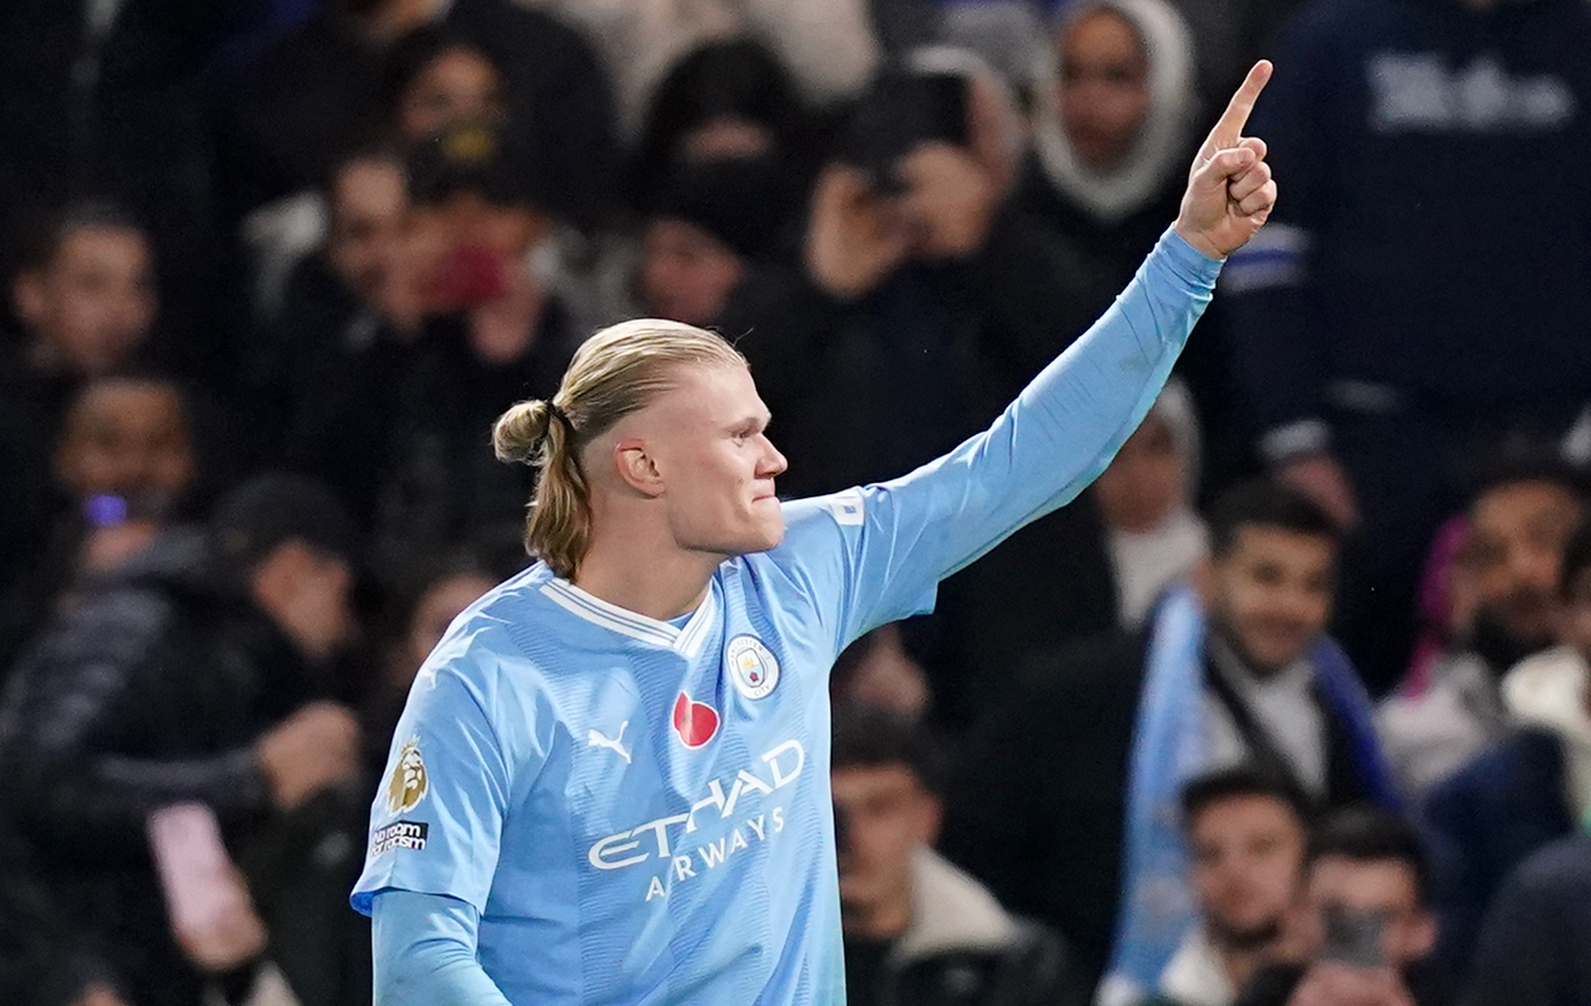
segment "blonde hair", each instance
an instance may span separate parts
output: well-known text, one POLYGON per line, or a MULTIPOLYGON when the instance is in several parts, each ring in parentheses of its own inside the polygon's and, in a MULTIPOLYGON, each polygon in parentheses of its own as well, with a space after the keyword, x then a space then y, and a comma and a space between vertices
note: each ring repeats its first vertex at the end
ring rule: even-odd
POLYGON ((576 352, 553 399, 517 402, 496 421, 493 433, 494 450, 499 461, 528 464, 538 470, 534 494, 527 511, 525 547, 561 577, 573 578, 590 543, 592 516, 588 483, 579 457, 584 447, 627 415, 637 411, 674 386, 673 369, 680 364, 747 366, 744 356, 719 335, 693 326, 659 319, 640 319, 613 325, 591 336, 576 352))

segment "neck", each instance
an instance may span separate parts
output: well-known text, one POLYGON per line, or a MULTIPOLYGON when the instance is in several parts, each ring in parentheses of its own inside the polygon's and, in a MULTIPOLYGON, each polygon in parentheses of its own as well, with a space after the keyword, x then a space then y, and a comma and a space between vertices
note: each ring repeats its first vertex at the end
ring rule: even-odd
POLYGON ((1284 946, 1285 928, 1280 925, 1271 933, 1256 932, 1245 937, 1230 933, 1222 932, 1220 928, 1207 925, 1206 932, 1219 958, 1222 968, 1233 988, 1240 989, 1244 987, 1260 962, 1277 959, 1284 946))
POLYGON ((1262 666, 1250 659, 1243 648, 1218 627, 1212 625, 1212 630, 1207 637, 1207 644, 1211 649, 1210 656, 1213 661, 1230 671, 1237 672, 1256 682, 1264 682, 1273 679, 1284 670, 1292 665, 1293 661, 1274 667, 1262 666))
POLYGON ((846 935, 873 940, 888 940, 897 938, 906 932, 911 922, 911 907, 909 897, 903 892, 899 895, 871 905, 844 904, 843 927, 846 935))
POLYGON ((1245 987, 1259 960, 1261 951, 1254 949, 1241 949, 1218 944, 1218 952, 1221 959, 1221 964, 1232 988, 1241 989, 1245 987))
MULTIPOLYGON (((711 577, 723 560, 723 556, 683 550, 672 543, 619 532, 594 536, 574 580, 577 586, 603 600, 639 614, 666 621, 693 611, 705 598, 711 577)), ((635 526, 621 523, 617 527, 635 526)))

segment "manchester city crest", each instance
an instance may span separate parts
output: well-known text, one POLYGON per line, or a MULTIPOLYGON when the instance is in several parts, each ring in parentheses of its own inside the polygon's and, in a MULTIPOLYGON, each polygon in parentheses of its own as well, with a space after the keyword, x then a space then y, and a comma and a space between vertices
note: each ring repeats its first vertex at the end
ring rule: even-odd
POLYGON ((743 634, 730 640, 726 648, 726 660, 731 679, 736 689, 748 699, 755 700, 764 698, 774 690, 778 683, 780 671, 779 664, 770 650, 756 637, 743 634))

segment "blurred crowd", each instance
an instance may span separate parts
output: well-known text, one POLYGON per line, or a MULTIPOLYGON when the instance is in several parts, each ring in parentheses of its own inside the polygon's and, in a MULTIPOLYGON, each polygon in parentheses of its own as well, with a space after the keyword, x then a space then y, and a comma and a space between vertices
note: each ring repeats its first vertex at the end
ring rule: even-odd
POLYGON ((0 535, 0 1001, 27 1006, 357 1006, 370 1000, 369 924, 347 907, 377 790, 394 726, 418 666, 458 611, 528 562, 520 538, 533 473, 492 458, 490 422, 516 400, 550 396, 581 338, 627 316, 652 315, 717 329, 747 356, 790 465, 782 495, 821 493, 904 474, 980 429, 1109 305, 1176 214, 1193 149, 1255 57, 1278 66, 1247 130, 1266 141, 1282 194, 1271 223, 1231 260, 1171 384, 1094 486, 945 583, 936 614, 875 630, 835 666, 834 790, 850 1001, 857 1005, 1582 1006, 1591 1000, 1591 57, 1591 3, 1576 0, 9 0, 0 14, 0 463, 10 484, 0 535))

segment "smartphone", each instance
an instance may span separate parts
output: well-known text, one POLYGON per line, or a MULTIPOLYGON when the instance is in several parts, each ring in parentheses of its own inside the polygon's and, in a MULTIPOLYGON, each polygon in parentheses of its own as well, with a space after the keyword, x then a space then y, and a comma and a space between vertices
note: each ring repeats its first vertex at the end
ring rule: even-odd
POLYGON ((161 880, 172 925, 177 931, 196 932, 209 930, 221 925, 237 910, 240 899, 247 902, 223 842, 218 822, 212 810, 204 804, 188 803, 164 807, 153 812, 146 823, 151 849, 161 880))
POLYGON ((1384 932, 1388 921, 1387 913, 1380 911, 1359 911, 1341 908, 1327 910, 1324 916, 1324 941, 1318 955, 1320 959, 1363 968, 1376 968, 1384 966, 1386 962, 1382 949, 1384 932))

